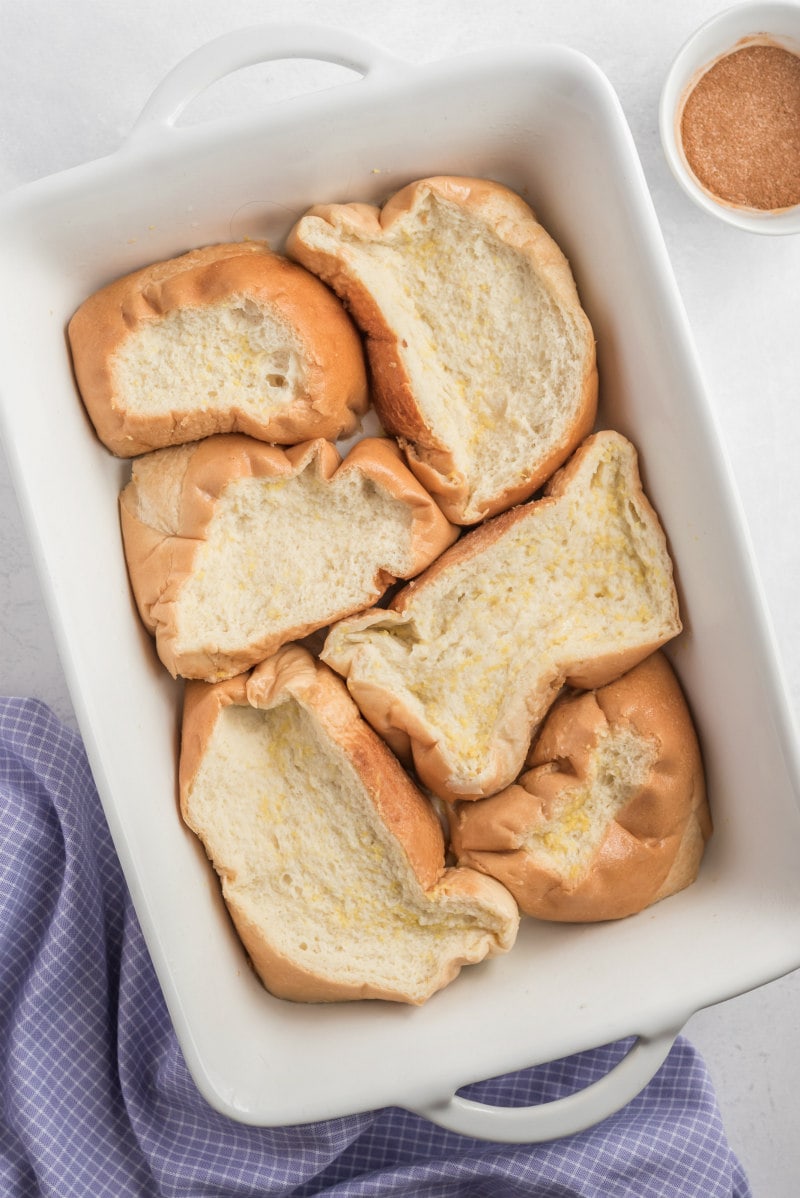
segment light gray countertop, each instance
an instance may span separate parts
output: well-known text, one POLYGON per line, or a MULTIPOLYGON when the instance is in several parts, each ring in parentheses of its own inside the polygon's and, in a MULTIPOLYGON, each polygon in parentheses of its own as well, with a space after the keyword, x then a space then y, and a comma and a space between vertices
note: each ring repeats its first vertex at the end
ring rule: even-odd
MULTIPOLYGON (((591 0, 563 0, 558 5, 510 0, 388 4, 367 0, 275 2, 268 0, 141 0, 135 5, 99 0, 31 0, 4 7, 0 59, 0 192, 115 150, 154 87, 177 61, 203 42, 237 26, 271 20, 323 23, 355 31, 410 61, 422 61, 524 38, 566 44, 586 53, 605 71, 617 91, 635 139, 691 325, 703 371, 738 486, 795 712, 800 704, 800 625, 796 613, 800 584, 800 392, 800 237, 770 238, 736 231, 695 208, 671 178, 660 148, 657 126, 658 93, 671 59, 694 27, 724 6, 703 0, 675 0, 669 5, 620 0, 600 5, 591 0)), ((728 1134, 750 1177, 757 1198, 793 1198, 798 1193, 797 1080, 800 1075, 800 972, 693 1016, 685 1030, 704 1055, 715 1082, 728 1134)), ((0 691, 40 697, 69 723, 74 718, 23 525, 4 459, 0 461, 0 691)), ((325 77, 323 68, 284 65, 249 69, 199 100, 194 117, 273 99, 325 77)), ((753 819, 758 820, 759 795, 753 795, 753 819)))

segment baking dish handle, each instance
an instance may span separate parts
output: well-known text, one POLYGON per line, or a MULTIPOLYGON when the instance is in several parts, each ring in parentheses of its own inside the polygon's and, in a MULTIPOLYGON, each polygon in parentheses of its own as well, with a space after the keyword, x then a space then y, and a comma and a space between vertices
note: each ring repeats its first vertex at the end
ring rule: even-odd
POLYGON ((676 1039, 678 1030, 651 1036, 641 1036, 617 1065, 604 1076, 584 1089, 565 1097, 536 1106, 502 1107, 480 1103, 456 1094, 442 1100, 415 1106, 414 1112, 443 1128, 474 1138, 510 1143, 537 1143, 572 1135, 593 1126, 619 1110, 640 1093, 661 1067, 676 1039))
POLYGON ((282 59, 309 59, 342 65, 364 76, 393 73, 408 68, 407 64, 373 44, 348 32, 324 26, 267 24, 237 29, 206 43, 180 61, 160 83, 150 97, 131 131, 130 138, 136 140, 157 130, 171 129, 186 107, 205 89, 228 74, 249 66, 282 59))

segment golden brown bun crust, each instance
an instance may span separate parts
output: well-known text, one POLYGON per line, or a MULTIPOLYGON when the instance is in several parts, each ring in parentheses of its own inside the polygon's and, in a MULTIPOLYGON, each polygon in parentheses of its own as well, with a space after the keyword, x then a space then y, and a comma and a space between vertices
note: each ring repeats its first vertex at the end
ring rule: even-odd
MULTIPOLYGON (((442 826, 429 801, 420 792, 380 738, 368 727, 339 677, 299 646, 290 644, 249 673, 215 684, 192 681, 185 686, 179 778, 181 810, 185 822, 200 835, 191 818, 191 789, 221 710, 231 703, 268 709, 287 692, 313 713, 318 724, 354 766, 384 825, 400 844, 419 886, 432 896, 452 896, 455 901, 473 898, 497 908, 505 926, 489 956, 508 950, 513 943, 518 927, 518 910, 510 895, 499 883, 472 870, 445 868, 445 844, 442 826)), ((318 976, 277 951, 263 928, 225 891, 225 869, 219 869, 226 902, 238 934, 265 988, 278 997, 305 1002, 333 1001, 372 998, 417 1003, 430 996, 411 997, 401 989, 382 989, 369 984, 351 984, 318 976)), ((472 958, 463 957, 441 962, 441 970, 430 993, 447 985, 472 958)))
MULTIPOLYGON (((412 510, 412 573, 420 571, 454 540, 458 533, 404 465, 397 444, 385 438, 366 438, 356 444, 343 462, 334 444, 321 439, 284 449, 233 433, 211 437, 178 451, 184 472, 179 484, 173 487, 177 451, 170 449, 134 465, 133 478, 120 495, 120 515, 126 559, 133 592, 141 618, 157 642, 158 655, 172 675, 214 681, 243 672, 290 640, 299 639, 347 612, 328 613, 321 622, 296 624, 289 610, 283 630, 224 654, 210 644, 194 653, 182 652, 177 647, 176 607, 182 585, 195 569, 195 559, 212 520, 217 501, 230 481, 250 477, 293 477, 314 457, 321 478, 330 481, 340 472, 359 471, 412 510), (136 472, 152 463, 164 465, 164 488, 175 492, 174 499, 163 506, 172 507, 168 525, 153 526, 144 507, 136 472)), ((395 580, 394 576, 379 568, 374 579, 374 602, 395 580)), ((147 484, 150 497, 158 487, 158 480, 151 476, 147 484)))
POLYGON ((543 919, 562 921, 594 921, 624 918, 694 882, 711 828, 700 749, 690 713, 678 682, 664 655, 657 652, 617 681, 598 690, 569 697, 554 705, 528 757, 527 770, 516 783, 491 798, 472 803, 457 803, 451 813, 452 846, 459 862, 490 874, 509 888, 524 913, 543 919), (600 736, 618 728, 629 728, 657 745, 657 756, 642 786, 610 822, 600 844, 585 870, 571 880, 525 850, 525 839, 546 824, 563 794, 585 778, 600 736))
POLYGON ((372 294, 347 271, 339 257, 305 245, 298 225, 289 233, 287 252, 330 285, 342 297, 366 337, 374 404, 386 431, 398 437, 411 468, 451 521, 461 524, 477 523, 526 499, 544 483, 592 430, 597 410, 598 379, 593 331, 582 309, 570 265, 561 250, 536 219, 529 206, 513 191, 495 181, 446 175, 419 180, 404 187, 379 208, 364 203, 315 205, 306 213, 339 228, 357 230, 366 240, 379 241, 430 192, 474 214, 477 220, 493 227, 500 239, 535 264, 535 268, 562 305, 572 311, 585 328, 586 351, 580 401, 571 428, 547 456, 531 464, 530 474, 488 500, 479 514, 466 516, 470 486, 457 468, 450 447, 435 436, 419 408, 397 338, 372 294))
POLYGON ((204 247, 167 261, 159 262, 120 278, 89 297, 76 312, 67 327, 78 388, 100 440, 116 455, 125 457, 223 432, 241 432, 268 442, 290 444, 318 437, 333 439, 353 433, 368 404, 365 365, 359 336, 338 299, 315 277, 300 266, 270 252, 263 242, 247 242, 204 247), (238 295, 250 296, 290 325, 302 344, 307 374, 305 391, 281 411, 259 420, 237 407, 219 411, 196 409, 148 415, 127 410, 125 397, 117 394, 113 366, 115 354, 129 335, 175 310, 210 306, 238 295))

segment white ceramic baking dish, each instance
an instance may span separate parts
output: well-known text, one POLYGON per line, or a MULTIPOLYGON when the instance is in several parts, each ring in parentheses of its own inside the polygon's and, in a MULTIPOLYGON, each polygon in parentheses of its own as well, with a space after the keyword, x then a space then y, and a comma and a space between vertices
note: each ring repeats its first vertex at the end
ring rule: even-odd
POLYGON ((118 153, 10 194, 0 206, 0 361, 4 437, 77 713, 108 820, 183 1051, 202 1093, 222 1113, 256 1125, 300 1123, 391 1104, 406 1107, 464 1133, 512 1141, 541 1140, 577 1131, 619 1108, 648 1082, 690 1014, 800 966, 800 826, 797 749, 778 666, 738 507, 654 213, 625 119, 609 83, 588 59, 563 47, 521 46, 412 68, 355 38, 324 29, 269 26, 228 35, 189 57, 165 80, 118 153), (645 484, 669 531, 687 629, 671 650, 701 730, 716 831, 696 885, 632 919, 599 926, 551 926, 527 921, 512 953, 469 970, 421 1009, 378 1003, 301 1006, 271 998, 256 981, 225 915, 205 854, 177 816, 175 770, 180 689, 166 676, 133 612, 120 544, 116 498, 129 470, 96 442, 75 392, 64 333, 68 317, 87 294, 120 273, 201 244, 248 236, 268 237, 277 249, 292 220, 313 201, 381 198, 407 181, 436 172, 496 177, 524 193, 571 259, 598 340, 602 421, 628 434, 640 448, 645 484), (353 67, 357 80, 233 120, 176 128, 177 114, 209 82, 250 62, 289 57, 315 58, 353 67), (621 1065, 591 1089, 546 1106, 509 1110, 476 1105, 455 1094, 465 1084, 629 1036, 638 1038, 621 1065))

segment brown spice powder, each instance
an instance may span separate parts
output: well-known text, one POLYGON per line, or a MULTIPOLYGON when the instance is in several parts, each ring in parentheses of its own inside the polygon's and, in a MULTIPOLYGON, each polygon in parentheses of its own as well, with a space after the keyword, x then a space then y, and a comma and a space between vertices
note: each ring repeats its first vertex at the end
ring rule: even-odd
POLYGON ((761 210, 780 210, 800 203, 800 57, 774 44, 752 44, 733 51, 717 61, 702 76, 685 101, 680 123, 681 139, 688 164, 702 186, 724 202, 761 210))

